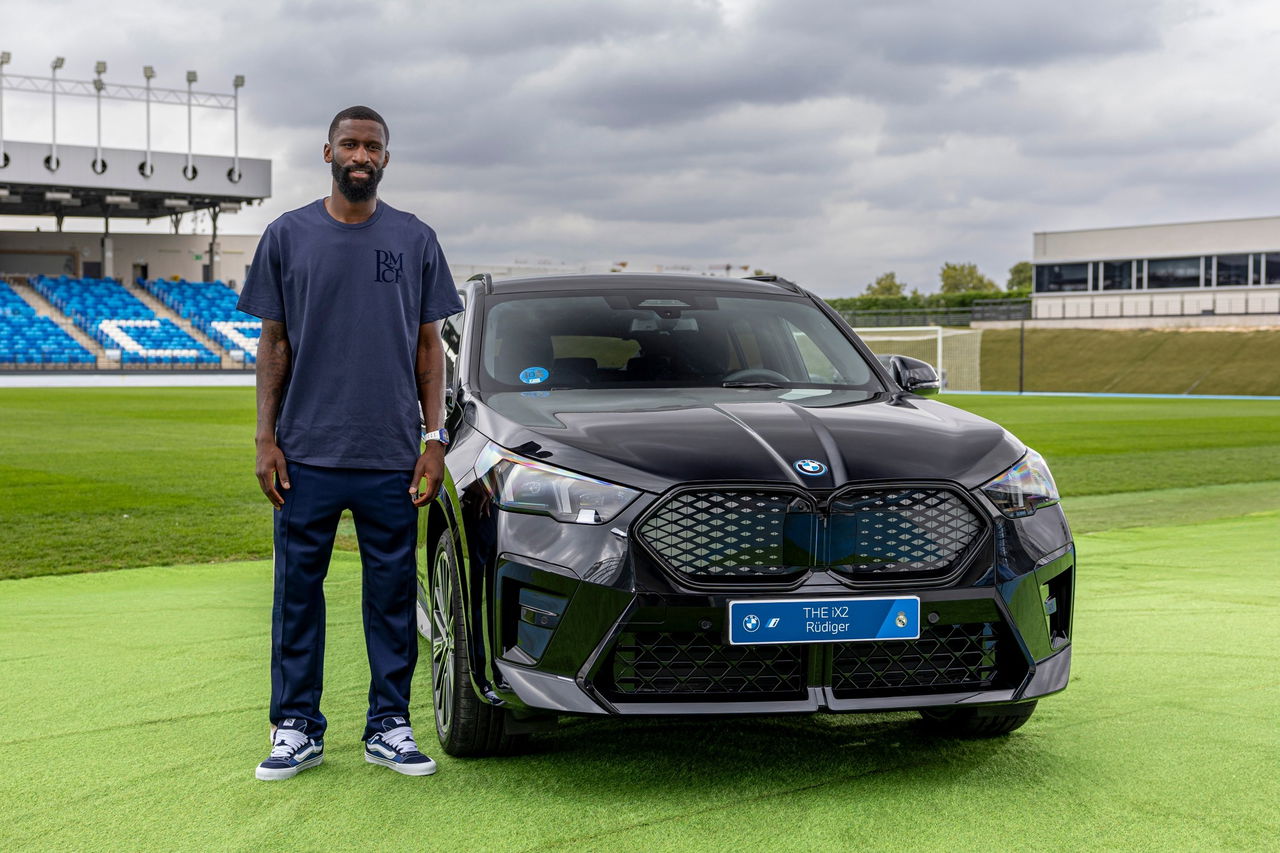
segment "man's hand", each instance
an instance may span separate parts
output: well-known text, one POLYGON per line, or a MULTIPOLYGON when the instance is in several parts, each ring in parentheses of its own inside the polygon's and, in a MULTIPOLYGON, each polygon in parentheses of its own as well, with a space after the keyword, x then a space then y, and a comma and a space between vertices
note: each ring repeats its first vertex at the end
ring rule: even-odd
POLYGON ((256 458, 256 474, 262 491, 277 511, 282 508, 284 500, 277 488, 277 478, 279 486, 286 490, 290 488, 285 458, 275 441, 258 443, 256 458))
POLYGON ((415 507, 422 507, 434 499, 441 485, 443 478, 445 447, 437 441, 427 441, 425 450, 417 460, 409 489, 409 494, 415 507), (424 479, 426 483, 425 488, 419 489, 419 485, 424 479))

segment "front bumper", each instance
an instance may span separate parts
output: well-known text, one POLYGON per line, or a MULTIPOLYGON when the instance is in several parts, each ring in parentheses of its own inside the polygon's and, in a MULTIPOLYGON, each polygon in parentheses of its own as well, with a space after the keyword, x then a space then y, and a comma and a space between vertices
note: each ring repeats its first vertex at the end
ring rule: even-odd
MULTIPOLYGON (((1070 624, 1075 557, 1069 537, 1048 554, 1040 542, 1065 540, 1052 529, 1062 514, 1057 509, 1040 519, 998 524, 993 543, 952 587, 894 590, 921 598, 922 631, 919 640, 731 646, 727 638, 728 601, 751 597, 742 591, 689 590, 655 566, 632 540, 599 527, 574 527, 553 541, 546 534, 547 519, 499 513, 496 541, 503 543, 542 542, 538 559, 505 550, 490 559, 492 607, 488 617, 487 667, 496 696, 517 713, 672 715, 888 711, 952 705, 1026 702, 1065 689, 1071 668, 1070 624)), ((818 573, 785 594, 803 598, 875 595, 818 573)), ((760 591, 759 598, 778 598, 778 591, 760 591)))

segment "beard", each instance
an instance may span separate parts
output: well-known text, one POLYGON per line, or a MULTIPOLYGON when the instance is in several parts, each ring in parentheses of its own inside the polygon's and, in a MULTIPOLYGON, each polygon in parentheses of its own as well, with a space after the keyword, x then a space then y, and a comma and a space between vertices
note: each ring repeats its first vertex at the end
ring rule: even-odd
POLYGON ((361 168, 369 172, 370 177, 362 181, 353 180, 350 176, 351 167, 341 167, 336 160, 331 163, 331 172, 340 192, 349 202, 356 203, 368 201, 376 196, 377 187, 383 175, 383 170, 370 164, 361 168))

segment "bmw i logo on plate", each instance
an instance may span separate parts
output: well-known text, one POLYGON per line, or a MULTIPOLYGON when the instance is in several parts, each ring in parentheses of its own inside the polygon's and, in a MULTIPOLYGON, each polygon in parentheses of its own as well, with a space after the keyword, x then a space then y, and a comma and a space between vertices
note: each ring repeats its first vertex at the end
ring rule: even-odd
POLYGON ((760 626, 760 622, 759 617, 753 614, 749 614, 743 618, 743 627, 746 632, 755 632, 760 626))
POLYGON ((809 476, 819 476, 827 472, 827 466, 823 463, 817 460, 811 459, 803 459, 795 462, 794 465, 795 469, 802 474, 809 476))

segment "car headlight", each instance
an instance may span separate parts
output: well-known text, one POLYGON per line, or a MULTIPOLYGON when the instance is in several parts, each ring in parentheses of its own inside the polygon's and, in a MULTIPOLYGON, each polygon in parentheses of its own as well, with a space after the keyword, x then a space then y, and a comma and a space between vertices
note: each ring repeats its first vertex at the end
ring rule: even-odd
POLYGON ((1044 459, 1036 452, 1028 448, 1023 458, 1005 473, 983 486, 981 490, 1006 517, 1015 518, 1030 516, 1039 508, 1059 502, 1060 498, 1054 479, 1044 459))
POLYGON ((475 467, 495 501, 501 508, 512 511, 549 515, 559 521, 586 524, 602 524, 612 519, 641 494, 632 489, 565 470, 515 454, 490 442, 480 454, 475 467))

